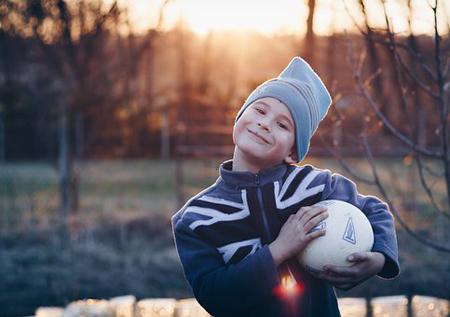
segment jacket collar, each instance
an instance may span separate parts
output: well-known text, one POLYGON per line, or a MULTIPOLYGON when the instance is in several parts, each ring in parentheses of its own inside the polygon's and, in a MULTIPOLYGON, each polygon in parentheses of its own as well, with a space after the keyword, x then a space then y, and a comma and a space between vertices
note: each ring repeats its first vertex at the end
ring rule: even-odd
POLYGON ((227 186, 237 189, 241 189, 246 187, 250 187, 261 186, 266 184, 271 183, 282 178, 285 174, 287 170, 288 165, 284 163, 260 170, 257 174, 246 171, 232 171, 232 160, 229 160, 222 163, 219 168, 220 176, 227 186))

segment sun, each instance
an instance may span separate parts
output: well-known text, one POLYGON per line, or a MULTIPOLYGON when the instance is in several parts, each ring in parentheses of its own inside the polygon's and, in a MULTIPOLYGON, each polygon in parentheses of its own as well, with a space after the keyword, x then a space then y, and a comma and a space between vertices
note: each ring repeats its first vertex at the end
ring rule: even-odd
MULTIPOLYGON (((180 21, 195 33, 202 34, 217 31, 253 31, 269 35, 277 33, 295 34, 301 36, 305 34, 308 11, 307 1, 295 0, 171 0, 164 11, 164 28, 169 29, 177 25, 180 21)), ((329 35, 335 32, 356 31, 354 21, 356 20, 360 26, 364 25, 357 0, 346 0, 342 1, 330 0, 316 0, 314 23, 314 32, 318 35, 329 35)), ((158 9, 165 0, 118 0, 129 8, 134 30, 143 31, 156 24, 158 9)), ((427 1, 419 0, 411 0, 413 16, 412 23, 413 33, 433 33, 433 19, 431 10, 427 5, 427 1)), ((407 32, 408 10, 403 3, 393 0, 387 0, 386 5, 388 14, 395 32, 407 32)), ((369 16, 369 21, 373 27, 385 28, 385 22, 381 0, 368 0, 367 5, 369 16)), ((446 17, 450 16, 450 5, 445 5, 442 0, 440 4, 439 27, 441 34, 448 33, 448 29, 446 17)))
POLYGON ((276 1, 262 0, 229 0, 225 1, 199 0, 182 0, 180 3, 180 11, 187 25, 195 32, 202 34, 212 31, 225 30, 237 30, 256 31, 261 33, 270 34, 284 30, 288 32, 298 32, 302 25, 301 21, 304 21, 307 13, 306 5, 301 1, 291 0, 280 0, 276 1), (290 8, 290 10, 285 10, 285 8, 290 8))
MULTIPOLYGON (((165 19, 165 26, 169 28, 175 25, 181 20, 189 29, 198 34, 204 34, 216 31, 253 31, 265 34, 271 34, 279 32, 292 33, 300 34, 302 31, 308 12, 306 4, 302 1, 292 0, 173 0, 167 7, 164 13, 165 19)), ((148 13, 157 11, 157 6, 156 1, 133 0, 128 2, 129 7, 135 24, 137 29, 144 29, 155 23, 156 18, 152 16, 148 13)))

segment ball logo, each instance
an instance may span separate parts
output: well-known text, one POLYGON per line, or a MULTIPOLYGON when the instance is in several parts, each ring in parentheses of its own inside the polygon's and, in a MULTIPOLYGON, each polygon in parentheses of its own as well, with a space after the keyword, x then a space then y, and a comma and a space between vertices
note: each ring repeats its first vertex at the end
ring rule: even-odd
POLYGON ((319 230, 326 229, 326 223, 323 221, 321 222, 310 230, 309 233, 311 233, 319 230))
POLYGON ((346 228, 344 232, 343 238, 344 240, 353 244, 356 244, 356 240, 355 231, 352 219, 353 218, 349 217, 347 223, 346 228))

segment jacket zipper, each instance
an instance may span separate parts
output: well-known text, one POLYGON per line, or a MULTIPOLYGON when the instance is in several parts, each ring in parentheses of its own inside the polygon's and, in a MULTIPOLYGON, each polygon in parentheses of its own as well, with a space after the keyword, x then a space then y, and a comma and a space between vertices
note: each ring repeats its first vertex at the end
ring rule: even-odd
POLYGON ((264 206, 262 195, 262 191, 260 187, 260 181, 259 176, 257 173, 255 178, 257 187, 257 197, 258 203, 261 209, 263 224, 267 240, 267 243, 270 243, 272 238, 268 223, 266 212, 264 206))
MULTIPOLYGON (((272 237, 268 224, 267 216, 262 197, 262 191, 260 187, 260 183, 259 176, 260 175, 256 174, 255 179, 257 187, 257 197, 258 203, 261 209, 262 218, 268 245, 272 241, 272 237)), ((287 262, 285 262, 280 266, 279 270, 281 275, 284 275, 286 271, 290 276, 296 285, 298 283, 297 282, 287 262)))

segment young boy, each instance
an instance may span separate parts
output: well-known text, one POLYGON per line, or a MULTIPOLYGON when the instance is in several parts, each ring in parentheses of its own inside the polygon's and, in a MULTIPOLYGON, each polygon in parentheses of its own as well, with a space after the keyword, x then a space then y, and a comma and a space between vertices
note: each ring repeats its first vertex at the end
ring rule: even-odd
POLYGON ((177 250, 187 279, 198 302, 214 317, 265 316, 278 316, 315 317, 340 315, 333 287, 348 289, 375 275, 385 278, 394 278, 399 272, 396 235, 392 216, 386 204, 375 197, 359 195, 354 183, 341 175, 318 169, 310 165, 298 166, 294 164, 302 161, 308 150, 310 139, 331 105, 331 99, 322 81, 303 59, 296 56, 279 76, 262 84, 250 94, 237 115, 233 129, 234 153, 232 159, 221 164, 219 177, 215 183, 189 200, 184 207, 171 218, 177 250), (347 259, 353 263, 350 268, 327 266, 319 273, 306 272, 295 259, 310 241, 325 234, 325 230, 311 230, 327 217, 326 210, 311 205, 326 199, 335 199, 349 202, 363 211, 370 221, 374 232, 374 245, 371 252, 355 253, 347 259), (292 292, 288 293, 285 286, 293 285, 292 292))

